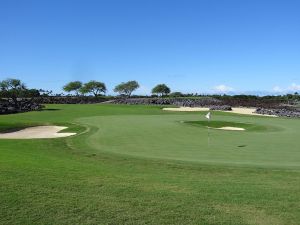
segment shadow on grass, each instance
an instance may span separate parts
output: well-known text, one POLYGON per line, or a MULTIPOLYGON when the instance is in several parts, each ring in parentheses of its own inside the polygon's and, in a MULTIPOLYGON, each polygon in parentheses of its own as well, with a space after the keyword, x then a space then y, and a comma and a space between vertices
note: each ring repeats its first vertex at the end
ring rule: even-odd
POLYGON ((48 109, 43 109, 40 111, 58 111, 62 109, 50 108, 46 108, 48 109))

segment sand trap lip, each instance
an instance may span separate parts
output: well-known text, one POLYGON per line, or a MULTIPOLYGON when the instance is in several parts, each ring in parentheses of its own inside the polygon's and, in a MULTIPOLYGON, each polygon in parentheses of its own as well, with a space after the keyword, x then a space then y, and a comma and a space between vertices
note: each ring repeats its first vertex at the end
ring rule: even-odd
MULTIPOLYGON (((221 111, 224 112, 233 113, 247 115, 263 116, 272 117, 278 117, 274 115, 267 115, 255 113, 256 108, 248 108, 238 107, 236 108, 232 108, 232 111, 221 111)), ((186 112, 197 112, 210 111, 209 108, 203 107, 180 107, 178 108, 163 108, 163 110, 168 111, 186 112)))
POLYGON ((234 127, 228 127, 230 126, 226 127, 214 128, 213 129, 223 130, 236 131, 245 131, 245 129, 244 128, 234 127))
POLYGON ((75 133, 58 133, 58 132, 67 128, 69 127, 57 126, 37 126, 35 127, 31 127, 20 130, 15 132, 7 133, 0 134, 0 139, 35 139, 54 138, 66 137, 71 136, 77 134, 75 133))

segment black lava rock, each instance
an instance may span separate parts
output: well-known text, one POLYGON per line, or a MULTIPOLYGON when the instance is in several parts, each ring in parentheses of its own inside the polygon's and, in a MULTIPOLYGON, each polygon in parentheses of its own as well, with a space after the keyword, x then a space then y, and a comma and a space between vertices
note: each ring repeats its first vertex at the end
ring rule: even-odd
POLYGON ((14 102, 10 100, 5 99, 1 99, 0 102, 0 114, 7 114, 24 112, 40 110, 44 107, 42 105, 35 102, 29 101, 25 99, 21 99, 16 102, 14 102))
POLYGON ((288 109, 284 108, 278 109, 273 109, 257 108, 256 111, 256 113, 264 115, 273 115, 281 117, 287 117, 300 118, 300 111, 296 110, 288 109))

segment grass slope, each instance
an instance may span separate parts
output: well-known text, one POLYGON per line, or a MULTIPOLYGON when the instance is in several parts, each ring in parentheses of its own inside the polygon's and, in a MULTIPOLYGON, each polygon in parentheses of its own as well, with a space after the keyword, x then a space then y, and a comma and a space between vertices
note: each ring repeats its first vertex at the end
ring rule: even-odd
POLYGON ((158 107, 146 106, 85 105, 50 105, 47 109, 57 109, 4 116, 0 116, 0 125, 16 127, 22 125, 49 124, 68 125, 72 131, 86 132, 75 137, 51 140, 0 140, 0 224, 299 224, 300 218, 298 207, 300 203, 299 142, 297 135, 300 120, 240 116, 223 113, 216 113, 217 120, 245 123, 253 123, 267 127, 272 126, 280 129, 263 132, 258 130, 245 133, 214 131, 212 148, 207 148, 205 128, 184 124, 179 121, 196 121, 203 117, 197 113, 163 112, 158 107), (246 144, 242 149, 236 145, 246 144))

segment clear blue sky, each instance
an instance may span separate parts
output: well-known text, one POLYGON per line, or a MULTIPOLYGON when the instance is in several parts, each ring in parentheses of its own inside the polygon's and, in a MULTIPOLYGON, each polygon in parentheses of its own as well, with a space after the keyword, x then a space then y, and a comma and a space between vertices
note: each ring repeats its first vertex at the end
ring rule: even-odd
POLYGON ((11 77, 22 79, 29 87, 49 89, 59 92, 64 83, 73 80, 87 81, 93 79, 105 82, 110 90, 119 82, 136 79, 142 86, 138 93, 147 93, 156 83, 167 83, 174 91, 193 92, 209 92, 216 90, 239 92, 252 91, 292 91, 300 89, 300 0, 294 0, 127 0, 64 0, 18 0, 0 0, 0 79, 11 77))

